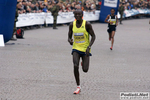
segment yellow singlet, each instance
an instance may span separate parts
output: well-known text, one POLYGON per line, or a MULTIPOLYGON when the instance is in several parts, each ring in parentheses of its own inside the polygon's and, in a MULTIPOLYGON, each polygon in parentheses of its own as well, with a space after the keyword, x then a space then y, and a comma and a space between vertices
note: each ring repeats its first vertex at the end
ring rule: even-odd
POLYGON ((116 25, 116 16, 113 16, 112 18, 111 14, 109 20, 111 22, 112 22, 114 23, 110 25, 116 25))
POLYGON ((90 42, 89 41, 89 34, 86 30, 85 24, 86 26, 86 22, 84 19, 80 28, 77 28, 76 23, 76 21, 73 22, 73 30, 72 28, 74 40, 73 47, 72 49, 75 49, 82 52, 86 52, 87 47, 88 47, 90 42))

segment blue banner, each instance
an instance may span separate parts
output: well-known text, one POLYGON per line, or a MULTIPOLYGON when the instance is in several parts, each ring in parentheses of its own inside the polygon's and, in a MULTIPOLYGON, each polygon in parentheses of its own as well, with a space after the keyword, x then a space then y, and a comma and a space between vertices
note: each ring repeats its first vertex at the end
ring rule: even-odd
POLYGON ((15 19, 15 12, 16 8, 17 0, 0 0, 0 35, 1 33, 4 37, 4 42, 6 42, 10 40, 12 36, 13 32, 14 23, 15 19))
POLYGON ((115 10, 115 14, 117 15, 119 4, 119 0, 102 0, 101 10, 99 20, 100 22, 104 23, 105 19, 106 18, 109 13, 110 15, 110 11, 113 7, 115 10))

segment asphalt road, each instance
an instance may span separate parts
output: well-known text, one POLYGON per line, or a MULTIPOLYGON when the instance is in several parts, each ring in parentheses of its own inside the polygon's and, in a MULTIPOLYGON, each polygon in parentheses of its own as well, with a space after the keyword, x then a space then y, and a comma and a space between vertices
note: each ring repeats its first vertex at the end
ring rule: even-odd
POLYGON ((76 88, 75 80, 73 73, 73 66, 71 52, 72 48, 67 41, 68 32, 69 26, 64 26, 58 27, 58 30, 53 30, 51 27, 47 28, 37 29, 25 31, 24 39, 18 39, 16 42, 14 41, 7 42, 5 47, 0 47, 0 100, 119 100, 120 96, 120 92, 150 92, 150 30, 149 19, 134 19, 124 21, 123 24, 118 26, 115 36, 115 42, 113 51, 110 51, 110 42, 108 39, 107 28, 107 24, 95 23, 92 24, 94 30, 96 35, 96 40, 92 48, 92 53, 93 55, 90 59, 90 68, 88 73, 83 72, 80 65, 80 70, 81 84, 82 90, 79 95, 74 95, 73 92, 76 88))

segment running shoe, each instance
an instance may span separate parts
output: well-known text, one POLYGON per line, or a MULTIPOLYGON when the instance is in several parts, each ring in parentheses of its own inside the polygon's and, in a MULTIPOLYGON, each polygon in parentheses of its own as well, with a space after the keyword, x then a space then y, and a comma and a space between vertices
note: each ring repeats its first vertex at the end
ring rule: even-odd
POLYGON ((110 47, 110 51, 111 50, 114 48, 110 47))
POLYGON ((77 87, 76 91, 74 91, 74 94, 79 94, 81 91, 81 87, 77 87))
POLYGON ((111 41, 111 38, 109 38, 109 41, 111 41))

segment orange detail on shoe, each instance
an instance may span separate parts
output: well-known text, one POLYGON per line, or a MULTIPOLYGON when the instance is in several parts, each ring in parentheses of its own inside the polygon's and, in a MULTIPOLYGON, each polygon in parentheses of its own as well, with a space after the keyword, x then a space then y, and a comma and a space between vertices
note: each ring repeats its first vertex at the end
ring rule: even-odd
POLYGON ((74 94, 79 94, 81 90, 80 87, 77 87, 76 91, 74 91, 74 94))
POLYGON ((112 47, 109 49, 112 50, 112 47))

